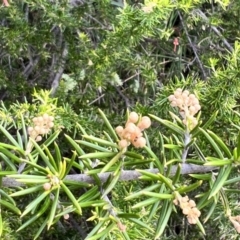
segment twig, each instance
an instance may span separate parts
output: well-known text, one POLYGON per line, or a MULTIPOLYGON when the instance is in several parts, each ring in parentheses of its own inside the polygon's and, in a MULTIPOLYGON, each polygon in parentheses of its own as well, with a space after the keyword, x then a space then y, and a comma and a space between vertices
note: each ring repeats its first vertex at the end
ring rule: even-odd
MULTIPOLYGON (((122 81, 124 83, 128 81, 137 76, 139 76, 140 73, 138 72, 128 78, 122 81)), ((93 101, 88 104, 88 106, 89 106, 96 102, 100 99, 104 97, 105 95, 105 93, 103 94, 97 98, 93 100, 93 101)))
POLYGON ((115 87, 116 90, 123 99, 125 102, 126 108, 129 108, 130 107, 130 103, 128 98, 126 97, 125 96, 121 91, 119 88, 120 87, 115 87))
POLYGON ((81 0, 71 0, 69 1, 70 5, 75 7, 78 6, 82 5, 87 1, 81 0))
MULTIPOLYGON (((205 166, 193 164, 183 163, 182 165, 182 169, 181 174, 184 175, 192 173, 203 173, 212 171, 218 169, 218 167, 205 166)), ((94 179, 90 176, 86 174, 74 174, 72 175, 67 175, 65 179, 68 180, 79 182, 83 182, 93 184, 95 183, 94 179)), ((125 170, 127 171, 122 171, 122 172, 119 178, 119 181, 129 181, 136 180, 142 175, 136 170, 125 170)), ((4 177, 3 180, 3 186, 6 187, 16 187, 23 186, 25 185, 21 183, 16 181, 16 180, 9 177, 4 177)), ((107 173, 102 173, 98 174, 98 176, 103 184, 104 183, 105 183, 112 172, 105 172, 107 173)), ((170 176, 174 176, 176 172, 177 168, 177 166, 173 166, 170 172, 170 176)), ((157 169, 144 169, 152 173, 157 173, 160 171, 157 169)))
POLYGON ((190 147, 185 147, 190 143, 191 139, 191 134, 190 136, 189 132, 186 132, 184 136, 184 150, 182 154, 182 162, 184 163, 186 160, 189 148, 190 147))
MULTIPOLYGON (((229 51, 233 52, 233 48, 232 47, 228 42, 222 35, 219 31, 215 26, 210 26, 213 31, 220 37, 221 37, 222 40, 225 45, 228 49, 229 51)), ((193 11, 197 14, 203 19, 207 22, 209 23, 209 19, 207 17, 200 9, 197 9, 193 11)))
POLYGON ((202 63, 198 55, 195 47, 188 33, 188 31, 186 27, 181 14, 179 10, 178 13, 178 14, 181 21, 181 23, 185 32, 189 43, 193 51, 195 56, 200 69, 201 69, 203 80, 206 80, 207 78, 207 74, 206 74, 202 63))

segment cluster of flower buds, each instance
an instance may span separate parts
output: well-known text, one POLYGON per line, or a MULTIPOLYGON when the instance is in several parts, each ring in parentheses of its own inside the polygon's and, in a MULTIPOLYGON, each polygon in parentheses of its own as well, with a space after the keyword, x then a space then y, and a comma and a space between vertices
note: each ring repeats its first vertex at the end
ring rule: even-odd
POLYGON ((237 232, 240 233, 240 216, 231 217, 233 216, 229 217, 230 220, 234 226, 237 232))
POLYGON ((174 92, 174 94, 169 96, 168 98, 171 103, 171 106, 180 108, 179 109, 179 112, 183 119, 183 123, 191 130, 192 129, 196 126, 198 122, 196 118, 194 116, 201 108, 199 101, 194 94, 190 94, 188 90, 183 90, 179 88, 174 92))
POLYGON ((146 140, 143 136, 142 131, 150 127, 151 123, 151 122, 150 118, 146 116, 140 117, 139 116, 136 112, 130 112, 128 120, 126 124, 124 129, 122 126, 117 126, 116 131, 118 135, 121 139, 119 142, 119 147, 123 149, 127 147, 130 143, 137 148, 141 148, 145 146, 146 144, 146 140))
POLYGON ((43 115, 38 117, 34 117, 32 120, 34 125, 33 127, 28 127, 28 133, 31 138, 37 141, 41 141, 42 139, 41 135, 44 135, 50 132, 51 129, 54 125, 53 120, 54 122, 54 117, 47 114, 43 114, 43 115))
POLYGON ((178 206, 179 205, 182 210, 182 211, 184 215, 187 215, 188 222, 191 224, 196 224, 198 219, 201 214, 201 212, 196 208, 196 204, 195 201, 191 200, 189 200, 188 196, 183 197, 179 196, 173 201, 174 203, 174 204, 178 206))

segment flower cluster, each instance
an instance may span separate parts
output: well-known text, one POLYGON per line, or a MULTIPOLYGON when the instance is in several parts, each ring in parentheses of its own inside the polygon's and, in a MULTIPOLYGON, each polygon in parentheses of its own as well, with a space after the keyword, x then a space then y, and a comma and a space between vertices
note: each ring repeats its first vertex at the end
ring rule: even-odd
POLYGON ((177 199, 173 200, 174 204, 178 206, 179 205, 182 210, 182 211, 184 215, 187 215, 188 222, 191 224, 196 224, 198 219, 201 214, 201 212, 196 208, 196 204, 195 201, 191 200, 189 200, 188 196, 183 197, 179 196, 178 195, 177 199))
POLYGON ((124 129, 121 125, 116 128, 116 131, 118 135, 121 139, 119 142, 119 147, 121 148, 125 148, 131 143, 137 148, 141 148, 145 146, 146 144, 146 140, 143 136, 142 131, 150 127, 151 123, 150 118, 146 116, 144 116, 140 118, 138 114, 135 112, 131 112, 129 115, 128 121, 126 123, 124 129))
POLYGON ((231 217, 233 216, 229 217, 230 220, 234 226, 237 232, 240 233, 240 216, 231 217))
POLYGON ((28 133, 31 138, 37 141, 41 141, 42 139, 41 135, 43 135, 49 133, 51 129, 54 125, 53 120, 54 122, 54 117, 47 114, 43 114, 43 116, 35 117, 32 119, 34 126, 32 127, 28 127, 28 133))
POLYGON ((196 118, 194 116, 201 108, 200 104, 199 106, 199 101, 194 94, 190 94, 188 90, 183 90, 179 88, 174 92, 174 94, 169 96, 168 98, 171 103, 171 106, 180 108, 179 109, 180 115, 181 115, 183 119, 183 123, 191 130, 192 129, 196 126, 198 122, 196 118))

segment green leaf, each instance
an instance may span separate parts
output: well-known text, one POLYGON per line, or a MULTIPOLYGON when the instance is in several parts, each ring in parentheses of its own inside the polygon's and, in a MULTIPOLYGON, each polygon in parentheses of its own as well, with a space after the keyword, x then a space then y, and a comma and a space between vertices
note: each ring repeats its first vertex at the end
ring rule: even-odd
POLYGON ((178 182, 181 175, 182 166, 183 165, 179 164, 177 166, 176 172, 174 176, 172 181, 173 183, 172 184, 174 185, 178 182))
POLYGON ((91 143, 86 141, 80 140, 76 140, 76 143, 86 146, 94 150, 96 150, 102 152, 112 152, 107 148, 99 146, 97 143, 91 143))
POLYGON ((96 198, 100 196, 100 193, 98 189, 98 186, 95 186, 93 187, 79 197, 77 201, 79 202, 88 201, 89 201, 96 198))
POLYGON ((96 144, 97 143, 106 147, 118 148, 118 145, 117 144, 110 141, 109 141, 99 138, 89 135, 82 135, 83 138, 94 142, 95 143, 92 143, 80 140, 76 140, 77 143, 83 144, 87 146, 92 147, 94 149, 98 150, 98 146, 100 150, 101 149, 103 150, 101 151, 106 151, 109 149, 101 147, 96 144))
MULTIPOLYGON (((24 162, 33 167, 37 169, 38 169, 38 171, 46 175, 50 173, 49 172, 46 168, 44 168, 37 164, 31 161, 25 160, 26 159, 21 159, 21 162, 24 162)), ((31 155, 28 155, 29 159, 31 155)), ((10 176, 11 178, 11 175, 10 176)))
POLYGON ((23 114, 21 114, 21 118, 22 126, 23 137, 25 145, 25 146, 21 148, 26 149, 28 141, 27 142, 28 138, 28 135, 25 122, 23 114))
POLYGON ((120 152, 114 156, 106 165, 102 168, 101 173, 108 171, 110 167, 116 163, 118 161, 120 161, 120 159, 123 154, 124 153, 120 152))
POLYGON ((47 147, 53 143, 58 137, 58 135, 59 135, 61 131, 59 130, 55 132, 48 137, 43 143, 43 145, 47 147))
POLYGON ((204 235, 206 235, 204 228, 198 218, 196 225, 197 224, 199 228, 204 235))
POLYGON ((12 205, 16 206, 16 204, 14 200, 10 195, 9 197, 9 194, 4 191, 5 190, 0 189, 0 195, 5 198, 8 199, 8 200, 12 205))
POLYGON ((160 185, 159 183, 155 184, 154 184, 146 188, 145 188, 141 191, 135 193, 131 193, 129 196, 125 197, 125 200, 128 200, 133 199, 139 197, 143 196, 142 195, 142 191, 152 191, 157 189, 161 186, 160 185))
POLYGON ((55 219, 56 211, 58 206, 59 198, 60 188, 57 188, 56 191, 53 192, 52 190, 53 198, 53 200, 50 212, 48 218, 48 224, 47 222, 48 229, 48 231, 51 226, 53 222, 54 217, 55 219))
POLYGON ((147 229, 151 232, 155 231, 145 223, 138 219, 134 218, 129 218, 129 222, 130 221, 140 226, 141 227, 142 227, 147 229))
POLYGON ((10 203, 4 200, 0 199, 0 204, 7 208, 13 212, 19 215, 21 215, 21 212, 17 207, 10 203))
MULTIPOLYGON (((218 113, 218 111, 217 111, 215 112, 214 112, 208 120, 202 127, 202 129, 206 130, 215 120, 218 113)), ((197 136, 200 132, 199 128, 196 128, 198 129, 193 129, 195 130, 191 131, 192 138, 198 137, 197 136)))
POLYGON ((184 125, 182 121, 182 119, 180 119, 177 115, 170 111, 169 112, 169 113, 172 119, 176 120, 178 124, 182 127, 184 127, 184 125))
POLYGON ((210 135, 210 134, 201 128, 199 128, 200 130, 204 135, 212 146, 214 150, 215 150, 217 154, 220 159, 224 159, 224 157, 220 149, 215 141, 210 135))
POLYGON ((229 159, 232 158, 232 155, 230 150, 229 149, 222 140, 221 138, 216 135, 216 134, 209 130, 207 130, 207 131, 212 138, 218 145, 220 148, 226 155, 229 159))
POLYGON ((198 181, 190 185, 186 186, 182 186, 176 189, 175 191, 178 191, 180 193, 184 193, 192 191, 200 186, 201 186, 202 182, 202 180, 201 180, 199 181, 198 181))
MULTIPOLYGON (((50 163, 56 171, 59 171, 57 164, 56 166, 56 161, 61 161, 61 155, 57 157, 60 157, 58 160, 52 156, 52 155, 50 151, 47 146, 43 145, 43 148, 47 155, 48 159, 50 163)), ((57 153, 56 151, 54 152, 57 153)), ((54 149, 56 150, 56 148, 54 149)))
POLYGON ((173 185, 171 180, 162 175, 163 174, 158 173, 157 175, 160 177, 160 181, 166 184, 166 185, 170 190, 175 191, 175 187, 173 185))
POLYGON ((92 159, 90 158, 95 158, 99 159, 112 157, 116 156, 116 152, 94 152, 96 153, 91 153, 85 154, 79 157, 81 159, 87 158, 92 159))
MULTIPOLYGON (((205 163, 204 166, 219 166, 219 167, 231 164, 233 163, 233 160, 225 160, 219 159, 221 160, 215 160, 217 161, 211 160, 210 161, 210 162, 205 163)), ((209 160, 208 156, 206 159, 209 160)))
POLYGON ((40 202, 49 195, 51 191, 45 191, 34 200, 29 204, 27 206, 25 210, 22 214, 21 217, 25 216, 27 214, 32 210, 37 207, 40 202))
POLYGON ((113 178, 111 180, 110 184, 107 186, 102 195, 102 198, 104 198, 108 193, 112 191, 113 187, 114 188, 118 181, 121 174, 121 169, 119 168, 117 172, 115 171, 113 178))
POLYGON ((108 129, 110 134, 111 134, 114 139, 115 142, 119 141, 118 140, 117 134, 116 133, 112 126, 103 112, 99 109, 98 110, 99 112, 106 125, 108 129))
POLYGON ((12 153, 8 150, 2 147, 0 147, 0 153, 1 153, 10 158, 10 159, 15 161, 19 163, 21 162, 20 157, 19 157, 12 153))
POLYGON ((128 219, 133 218, 138 218, 136 219, 140 218, 140 215, 139 214, 131 213, 119 213, 116 215, 120 218, 124 218, 128 219))
POLYGON ((134 152, 132 152, 128 151, 124 153, 125 156, 135 159, 144 160, 144 156, 141 155, 134 152))
POLYGON ((73 205, 76 209, 79 214, 80 214, 81 216, 82 212, 81 208, 78 202, 74 196, 68 188, 62 181, 61 184, 60 184, 62 188, 71 201, 73 205))
POLYGON ((134 209, 137 208, 141 208, 146 206, 151 205, 156 202, 160 201, 159 198, 153 197, 151 198, 150 198, 146 200, 142 201, 138 203, 131 207, 134 209))
POLYGON ((183 146, 176 145, 172 144, 164 144, 164 146, 163 144, 164 148, 170 149, 174 149, 178 150, 183 149, 183 146))
POLYGON ((48 221, 47 217, 42 224, 37 232, 34 237, 34 240, 38 240, 37 239, 42 232, 46 226, 47 224, 47 219, 48 221))
POLYGON ((98 233, 91 237, 88 237, 88 236, 84 239, 87 240, 98 240, 102 237, 108 235, 110 231, 114 228, 116 224, 114 223, 112 223, 107 226, 109 227, 107 227, 102 231, 98 233))
POLYGON ((0 127, 0 131, 2 131, 2 132, 11 143, 16 147, 21 149, 21 146, 19 144, 12 136, 1 124, 0 127))
POLYGON ((27 221, 21 225, 21 227, 17 229, 17 232, 20 231, 28 226, 37 220, 40 216, 44 214, 49 207, 51 202, 50 197, 47 197, 44 203, 37 212, 34 216, 27 221))
POLYGON ((0 209, 0 238, 2 236, 3 230, 3 223, 2 219, 1 208, 0 209))
POLYGON ((63 180, 68 174, 72 168, 73 165, 76 159, 77 154, 76 151, 74 151, 72 156, 70 160, 71 161, 67 161, 67 160, 68 159, 64 158, 68 164, 67 165, 64 177, 63 176, 63 180))
POLYGON ((42 149, 40 147, 37 143, 37 142, 32 139, 31 140, 32 142, 37 151, 40 155, 42 160, 44 161, 46 165, 54 175, 57 175, 57 169, 55 169, 53 165, 50 162, 48 156, 46 156, 42 149))
POLYGON ((157 227, 155 234, 155 239, 159 238, 163 233, 166 227, 169 220, 170 216, 172 212, 173 205, 172 201, 166 200, 164 200, 163 207, 162 205, 161 211, 159 215, 160 216, 158 220, 157 227))
POLYGON ((77 144, 75 140, 73 140, 70 136, 66 135, 65 136, 66 138, 73 147, 77 152, 80 157, 81 155, 85 154, 81 147, 77 144))
POLYGON ((62 156, 59 148, 56 142, 54 142, 55 156, 54 160, 55 160, 53 165, 58 172, 59 172, 60 162, 62 160, 62 156))
POLYGON ((145 146, 144 149, 145 150, 147 151, 154 160, 154 162, 159 170, 160 173, 164 173, 164 169, 163 164, 160 160, 156 155, 149 147, 145 146))
POLYGON ((20 148, 24 149, 23 144, 22 137, 19 132, 18 130, 17 132, 17 137, 18 143, 20 147, 20 148))
POLYGON ((189 174, 189 176, 190 176, 197 179, 204 180, 210 180, 212 178, 212 174, 204 173, 206 174, 189 174))
POLYGON ((235 183, 240 182, 240 177, 237 177, 230 179, 226 181, 225 180, 224 186, 227 185, 233 185, 235 183))
POLYGON ((158 198, 161 199, 171 199, 175 197, 171 194, 158 193, 145 191, 142 191, 142 194, 145 195, 152 197, 158 198))
POLYGON ((85 182, 71 180, 65 179, 63 181, 65 185, 73 186, 84 187, 88 187, 92 186, 92 184, 85 182))
POLYGON ((87 236, 88 237, 84 240, 89 240, 89 238, 96 234, 99 230, 99 229, 103 228, 102 227, 106 222, 106 220, 104 220, 108 217, 108 213, 106 214, 105 214, 101 222, 100 220, 98 223, 91 231, 87 236))
POLYGON ((35 180, 39 180, 40 178, 40 180, 49 179, 45 176, 35 175, 19 174, 13 174, 10 176, 8 176, 16 179, 31 179, 35 181, 35 180))
POLYGON ((240 131, 237 138, 237 147, 236 145, 237 151, 237 156, 235 160, 240 162, 240 131))
POLYGON ((0 174, 0 176, 4 176, 16 174, 16 171, 1 171, 0 174))
POLYGON ((22 190, 16 192, 9 195, 13 197, 20 196, 28 194, 41 190, 43 190, 43 185, 39 185, 35 186, 22 190))
POLYGON ((0 152, 0 157, 9 168, 13 171, 17 172, 17 168, 15 167, 14 162, 10 160, 7 156, 0 152))
POLYGON ((213 186, 209 195, 208 199, 209 199, 217 194, 223 186, 229 175, 232 169, 232 165, 229 165, 225 167, 222 167, 213 186))
MULTIPOLYGON (((148 177, 154 181, 154 180, 159 181, 160 179, 158 175, 145 170, 137 169, 135 170, 141 173, 141 174, 148 177)), ((140 178, 141 180, 141 177, 140 178)))
POLYGON ((184 129, 175 124, 170 121, 166 120, 164 120, 153 115, 149 114, 149 116, 162 124, 172 131, 177 134, 180 134, 182 136, 184 135, 185 131, 184 129))

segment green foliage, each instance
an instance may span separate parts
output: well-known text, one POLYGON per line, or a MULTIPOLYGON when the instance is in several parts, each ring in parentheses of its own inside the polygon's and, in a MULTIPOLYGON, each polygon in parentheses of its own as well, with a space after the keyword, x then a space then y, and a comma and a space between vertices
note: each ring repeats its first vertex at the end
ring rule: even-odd
MULTIPOLYGON (((203 125, 198 123, 193 129, 189 129, 176 114, 171 113, 172 121, 162 119, 154 115, 149 115, 153 120, 165 127, 164 131, 158 132, 154 143, 145 133, 144 137, 148 139, 147 144, 142 150, 136 150, 131 147, 120 148, 118 144, 119 139, 111 123, 103 112, 99 109, 99 115, 105 126, 105 131, 95 131, 94 135, 88 133, 87 129, 79 124, 74 130, 76 136, 82 136, 80 140, 76 140, 73 136, 65 135, 65 143, 72 150, 66 154, 59 146, 57 139, 61 136, 58 119, 58 108, 56 99, 49 98, 50 92, 35 92, 33 104, 15 104, 16 109, 26 109, 15 117, 14 124, 6 118, 2 123, 0 129, 5 138, 0 144, 1 158, 3 168, 1 172, 2 186, 8 183, 2 177, 14 180, 15 190, 7 191, 1 190, 1 207, 19 216, 22 222, 16 232, 23 231, 32 225, 38 224, 38 228, 32 238, 37 239, 43 236, 45 229, 50 230, 58 223, 63 223, 74 216, 85 217, 91 225, 84 239, 118 238, 125 239, 135 239, 167 237, 168 233, 166 230, 173 214, 178 214, 180 219, 185 216, 180 214, 179 207, 184 210, 181 200, 182 196, 196 197, 197 207, 202 214, 196 222, 196 226, 202 234, 206 234, 204 227, 206 223, 221 206, 226 218, 231 218, 234 206, 228 202, 239 189, 233 185, 240 180, 235 175, 235 170, 239 163, 239 139, 234 149, 228 147, 221 138, 213 132, 207 129, 215 121, 216 115, 203 125), (45 113, 52 114, 56 120, 55 130, 39 143, 28 134, 25 119, 31 123, 33 116, 40 116, 45 113), (125 178, 136 179, 130 175, 139 174, 138 183, 134 182, 129 185, 119 182, 125 178), (10 135, 11 126, 16 126, 18 134, 10 135), (19 204, 23 198, 28 200, 23 206, 19 204), (177 198, 180 206, 173 205, 177 198), (152 149, 158 149, 158 154, 154 153, 152 149), (73 174, 77 170, 79 178, 73 174), (182 173, 192 173, 185 177, 182 173), (214 172, 205 172, 217 170, 218 174, 214 172), (23 133, 24 139, 19 135, 23 133), (129 170, 127 175, 122 175, 129 170)), ((3 227, 8 221, 0 222, 2 237, 8 230, 3 227)))
POLYGON ((237 170, 240 156, 239 117, 239 40, 239 2, 226 0, 213 2, 193 0, 175 1, 119 1, 110 0, 96 1, 31 1, 20 0, 9 2, 9 7, 1 6, 0 17, 0 65, 0 104, 0 156, 1 160, 0 189, 0 235, 4 239, 186 239, 224 238, 237 239, 237 223, 232 224, 235 216, 239 215, 236 199, 239 193, 237 170), (134 110, 142 116, 147 115, 151 117, 152 127, 143 133, 146 143, 145 148, 137 149, 130 145, 126 149, 119 146, 119 138, 114 129, 119 125, 125 125, 125 109, 134 110), (199 98, 202 110, 195 117, 198 123, 192 127, 183 123, 182 112, 169 104, 168 97, 178 88, 187 89, 199 98), (54 118, 54 126, 38 140, 29 134, 29 127, 34 127, 33 119, 45 114, 54 118), (189 216, 182 212, 181 198, 186 196, 195 201, 201 214, 195 225, 187 226, 189 216), (10 178, 14 185, 7 185, 10 178), (215 234, 211 234, 213 225, 215 234))

